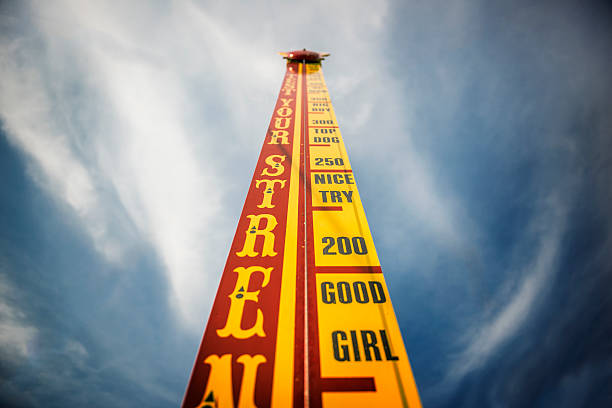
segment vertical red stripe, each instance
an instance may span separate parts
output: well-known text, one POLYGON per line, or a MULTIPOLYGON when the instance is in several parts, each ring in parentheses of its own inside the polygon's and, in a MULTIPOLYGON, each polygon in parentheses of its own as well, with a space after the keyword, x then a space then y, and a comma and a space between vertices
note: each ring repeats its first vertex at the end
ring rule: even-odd
MULTIPOLYGON (((210 374, 210 366, 204 362, 209 355, 221 356, 227 354, 232 354, 232 374, 231 378, 234 404, 238 404, 244 366, 236 361, 239 356, 245 354, 251 356, 258 354, 264 355, 266 361, 258 366, 255 387, 254 399, 257 406, 264 407, 270 405, 271 399, 280 295, 287 220, 287 209, 291 179, 291 157, 293 138, 289 136, 289 144, 269 144, 270 136, 273 129, 278 110, 287 104, 281 98, 293 98, 289 105, 293 109, 291 125, 285 130, 293 136, 297 89, 290 95, 284 95, 284 88, 294 80, 298 80, 296 63, 289 63, 274 111, 255 170, 221 280, 185 394, 182 407, 187 408, 196 407, 202 401, 210 374), (261 287, 257 302, 246 301, 242 318, 242 326, 246 328, 255 325, 258 310, 262 311, 264 317, 263 326, 266 337, 260 337, 255 335, 245 339, 237 339, 232 336, 220 337, 216 332, 225 326, 231 302, 228 296, 233 293, 236 286, 237 274, 234 269, 241 266, 246 268, 250 266, 273 267, 268 285, 261 288, 262 278, 260 273, 253 274, 248 287, 261 287), (278 255, 270 257, 239 257, 235 254, 242 249, 250 221, 246 216, 250 214, 272 214, 276 220, 274 248, 278 255), (285 187, 276 186, 273 198, 274 208, 261 209, 256 206, 262 202, 264 186, 256 187, 256 179, 272 179, 285 180, 285 187), (286 156, 283 174, 278 176, 262 176, 263 169, 270 167, 264 161, 271 154, 286 156)), ((256 244, 255 249, 261 252, 261 244, 256 244)))

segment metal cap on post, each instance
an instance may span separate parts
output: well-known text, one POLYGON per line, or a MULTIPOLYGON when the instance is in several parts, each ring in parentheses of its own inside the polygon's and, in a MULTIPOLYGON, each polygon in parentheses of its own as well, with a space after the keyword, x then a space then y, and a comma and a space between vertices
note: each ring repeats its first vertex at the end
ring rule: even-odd
POLYGON ((300 50, 296 50, 287 52, 279 52, 279 54, 289 61, 293 61, 318 62, 322 61, 326 57, 330 55, 330 53, 321 53, 309 50, 305 49, 300 50))

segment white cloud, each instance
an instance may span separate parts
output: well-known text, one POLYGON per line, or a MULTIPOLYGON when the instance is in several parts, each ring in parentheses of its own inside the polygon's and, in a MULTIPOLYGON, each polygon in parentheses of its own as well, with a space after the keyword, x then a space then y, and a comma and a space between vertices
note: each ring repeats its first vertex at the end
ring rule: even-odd
POLYGON ((544 212, 539 218, 535 219, 524 239, 528 239, 529 233, 539 237, 540 243, 532 260, 520 271, 515 272, 519 276, 524 276, 519 285, 507 291, 511 294, 505 298, 501 306, 489 319, 476 324, 468 332, 469 340, 466 347, 452 366, 449 372, 449 378, 455 380, 462 377, 467 373, 482 366, 504 343, 515 336, 527 321, 531 312, 537 308, 538 300, 544 296, 547 283, 551 280, 555 271, 557 258, 565 227, 566 210, 557 197, 551 196, 547 201, 544 212))
POLYGON ((383 126, 372 119, 382 105, 404 103, 396 82, 389 77, 382 53, 389 10, 386 2, 356 4, 352 2, 303 6, 279 4, 270 9, 259 5, 201 5, 187 1, 152 9, 136 3, 117 3, 65 1, 57 3, 38 2, 29 10, 34 26, 28 37, 2 43, 2 68, 0 113, 11 141, 26 153, 38 183, 72 211, 89 235, 97 250, 112 262, 121 262, 140 236, 152 245, 167 272, 173 302, 185 322, 199 331, 207 313, 227 251, 226 242, 219 241, 216 229, 227 231, 236 225, 222 205, 226 200, 244 200, 245 190, 237 197, 229 196, 237 172, 250 173, 282 75, 283 62, 274 52, 304 46, 332 51, 328 80, 335 101, 347 102, 340 125, 358 133, 348 144, 372 147, 367 137, 378 130, 387 134, 397 154, 390 159, 392 167, 411 156, 406 182, 398 192, 413 191, 406 200, 432 230, 457 240, 455 215, 427 175, 425 160, 417 160, 409 138, 402 138, 406 120, 400 115, 388 117, 383 126), (367 56, 368 64, 355 64, 355 56, 367 56))
POLYGON ((62 125, 62 117, 58 117, 59 112, 47 91, 48 87, 38 70, 23 62, 31 57, 23 53, 20 41, 9 42, 5 39, 0 48, 1 57, 0 74, 0 113, 10 139, 32 158, 32 173, 45 188, 49 189, 71 208, 78 217, 82 219, 97 248, 110 259, 117 259, 120 255, 120 247, 107 236, 107 226, 94 181, 87 167, 75 154, 71 145, 71 128, 62 125))
POLYGON ((31 344, 38 332, 36 328, 25 323, 25 314, 13 305, 9 300, 13 289, 6 280, 4 275, 0 275, 0 349, 5 359, 14 360, 21 358, 28 357, 31 351, 31 344))
POLYGON ((0 107, 9 138, 27 154, 38 182, 72 210, 91 237, 96 248, 111 262, 121 262, 132 243, 133 229, 152 244, 167 270, 172 290, 172 299, 186 322, 199 329, 212 293, 206 266, 213 237, 208 230, 219 210, 219 187, 206 164, 206 156, 196 157, 197 138, 206 138, 206 129, 186 129, 184 116, 192 102, 187 94, 190 87, 155 59, 154 44, 145 42, 126 25, 118 25, 112 20, 112 10, 92 10, 88 7, 80 8, 75 6, 72 10, 79 25, 73 28, 64 22, 71 19, 70 13, 63 17, 54 7, 37 9, 41 15, 39 28, 44 34, 47 54, 43 59, 23 42, 4 43, 0 107), (124 209, 127 217, 116 214, 116 207, 124 209), (62 106, 66 117, 58 116, 58 106, 62 106), (111 203, 116 196, 120 203, 111 203), (128 225, 119 225, 127 219, 128 225))

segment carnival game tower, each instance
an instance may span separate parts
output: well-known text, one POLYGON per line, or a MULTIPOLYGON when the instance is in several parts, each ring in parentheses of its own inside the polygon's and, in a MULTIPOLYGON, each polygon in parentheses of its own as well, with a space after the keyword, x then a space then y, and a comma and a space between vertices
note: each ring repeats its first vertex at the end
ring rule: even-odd
POLYGON ((321 62, 327 54, 304 50, 280 53, 287 61, 287 70, 254 174, 204 335, 194 365, 182 404, 183 408, 324 407, 421 407, 420 401, 409 362, 359 194, 321 69, 321 62))

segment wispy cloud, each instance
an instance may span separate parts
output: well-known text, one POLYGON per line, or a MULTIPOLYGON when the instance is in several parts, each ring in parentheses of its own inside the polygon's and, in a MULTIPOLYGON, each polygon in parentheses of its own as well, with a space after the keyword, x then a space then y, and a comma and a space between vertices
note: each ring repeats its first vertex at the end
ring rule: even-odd
POLYGON ((120 249, 118 243, 109 237, 107 222, 94 179, 87 166, 76 154, 72 145, 74 133, 62 115, 61 104, 48 93, 49 86, 38 69, 33 66, 33 55, 22 48, 25 42, 4 40, 0 49, 2 61, 0 68, 0 110, 5 128, 12 142, 28 153, 32 161, 31 173, 43 187, 51 191, 71 209, 83 222, 97 249, 110 259, 117 260, 120 256, 120 249))
POLYGON ((6 40, 2 47, 3 57, 0 106, 5 127, 11 140, 23 150, 30 159, 32 173, 40 185, 65 204, 80 221, 98 250, 111 262, 120 263, 138 235, 154 246, 168 274, 173 302, 188 323, 199 326, 210 302, 210 274, 206 272, 214 241, 209 229, 220 210, 220 185, 207 165, 208 151, 197 156, 198 140, 207 129, 187 128, 185 114, 194 103, 189 87, 176 72, 160 63, 156 47, 125 22, 118 24, 111 18, 117 10, 76 6, 63 15, 51 7, 40 7, 35 18, 43 37, 6 40), (45 50, 41 56, 30 47, 35 40, 42 40, 45 50), (80 23, 69 29, 71 17, 80 23))
MULTIPOLYGON (((281 25, 273 31, 265 24, 257 42, 250 41, 251 32, 239 24, 228 25, 222 17, 228 10, 221 6, 205 9, 190 2, 179 2, 160 10, 131 5, 112 6, 67 1, 52 6, 39 3, 28 12, 35 26, 28 36, 3 40, 1 116, 10 139, 29 156, 33 176, 80 220, 98 250, 110 261, 120 263, 140 236, 153 246, 168 274, 173 301, 186 321, 199 328, 210 304, 216 279, 226 254, 213 231, 222 224, 226 230, 236 224, 226 221, 222 200, 241 200, 245 197, 229 197, 228 169, 251 172, 247 163, 224 164, 218 150, 239 161, 247 154, 234 152, 236 145, 253 138, 252 122, 263 124, 257 134, 263 133, 269 113, 254 95, 276 93, 283 64, 273 51, 294 47, 296 36, 294 24, 286 19, 275 23, 281 25), (207 120, 220 114, 227 115, 223 122, 207 120), (273 32, 286 32, 286 39, 274 37, 273 32)), ((306 7, 301 16, 338 31, 351 40, 351 54, 374 54, 376 42, 359 43, 359 39, 373 35, 380 41, 387 8, 380 6, 363 23, 354 23, 359 19, 337 19, 337 15, 356 9, 347 3, 329 8, 322 3, 319 7, 328 9, 324 15, 306 7)), ((377 70, 341 70, 340 83, 349 84, 345 94, 352 94, 351 89, 377 70)), ((371 98, 364 98, 356 113, 359 118, 370 110, 371 98)), ((253 22, 253 14, 263 13, 256 7, 238 17, 253 22)), ((313 42, 327 42, 319 34, 312 37, 313 42)), ((344 49, 332 40, 329 48, 344 49)))
MULTIPOLYGON (((94 399, 101 406, 131 406, 137 393, 146 403, 179 400, 188 368, 217 285, 284 69, 276 51, 306 47, 333 53, 323 64, 326 78, 380 253, 392 291, 410 286, 410 295, 393 299, 425 403, 434 394, 441 404, 466 405, 492 394, 507 405, 527 406, 524 389, 532 387, 531 403, 546 393, 570 402, 573 386, 585 390, 579 401, 609 377, 609 362, 601 363, 611 325, 604 321, 609 303, 610 159, 609 15, 572 2, 532 3, 347 1, 275 2, 200 2, 185 0, 163 3, 58 1, 0 2, 0 120, 7 138, 24 156, 30 176, 57 204, 48 215, 53 224, 36 230, 87 238, 94 251, 76 254, 69 239, 57 245, 55 269, 7 274, 10 284, 41 280, 41 287, 28 289, 37 299, 26 304, 10 297, 14 288, 0 280, 0 346, 20 361, 33 354, 36 360, 15 383, 15 395, 31 388, 32 377, 42 384, 32 401, 74 390, 72 404, 58 398, 58 406, 82 405, 94 399), (542 319, 556 302, 564 303, 564 313, 542 319), (58 381, 57 365, 76 368, 58 381), (540 317, 545 328, 523 338, 540 317), (563 191, 571 177, 579 179, 577 190, 563 191), (507 370, 490 377, 501 356, 507 370), (438 393, 469 382, 478 386, 438 393), (544 344, 535 356, 529 345, 544 344), (110 278, 96 271, 120 271, 110 278)), ((29 253, 18 247, 36 264, 48 260, 47 254, 29 253)), ((44 232, 27 244, 50 247, 44 232)))
POLYGON ((527 232, 525 239, 530 239, 528 235, 538 237, 539 243, 532 259, 523 267, 516 266, 517 271, 512 271, 509 275, 520 277, 520 283, 511 278, 499 294, 499 298, 503 299, 492 314, 477 322, 465 333, 467 344, 449 370, 449 380, 455 382, 471 371, 479 368, 486 364, 496 351, 508 341, 518 334, 528 320, 532 311, 538 310, 538 300, 542 300, 546 293, 546 288, 553 278, 556 269, 561 242, 565 229, 568 203, 564 202, 557 196, 550 196, 546 201, 544 208, 540 216, 535 218, 527 232))
POLYGON ((7 281, 2 270, 0 274, 0 350, 2 360, 12 362, 19 364, 18 360, 22 358, 28 357, 31 351, 31 344, 38 332, 36 328, 27 323, 26 316, 15 303, 13 294, 14 290, 7 281))
MULTIPOLYGON (((382 53, 389 10, 385 2, 372 6, 365 3, 361 8, 349 3, 295 9, 301 20, 314 22, 323 29, 313 32, 308 24, 297 26, 289 18, 263 24, 255 42, 251 40, 253 21, 268 21, 264 10, 247 5, 241 14, 221 5, 205 8, 188 1, 161 8, 146 8, 131 4, 109 7, 103 3, 86 4, 68 1, 52 5, 38 4, 27 12, 35 25, 27 36, 3 40, 1 115, 10 139, 28 155, 33 176, 80 220, 97 250, 111 262, 120 263, 142 237, 152 245, 167 272, 172 301, 186 322, 200 329, 214 293, 214 286, 227 252, 214 230, 229 231, 234 225, 222 203, 241 201, 246 191, 232 191, 237 172, 249 174, 259 144, 251 141, 263 133, 282 72, 282 63, 273 51, 301 47, 305 38, 339 56, 329 68, 330 87, 339 108, 341 126, 350 137, 348 142, 358 155, 372 147, 371 133, 387 135, 377 146, 393 153, 389 164, 402 170, 398 193, 427 228, 444 240, 459 242, 457 216, 427 170, 427 161, 416 153, 408 137, 398 138, 405 130, 405 115, 383 114, 385 120, 374 120, 383 106, 404 104, 396 79, 390 78, 382 53), (354 56, 367 55, 370 63, 356 66, 354 56), (259 95, 270 95, 270 106, 263 106, 259 95), (226 14, 230 13, 236 24, 227 24, 226 14), (259 130, 251 128, 254 122, 262 125, 259 130), (248 141, 246 150, 237 150, 248 141)), ((277 5, 280 13, 294 12, 284 5, 277 5)))

